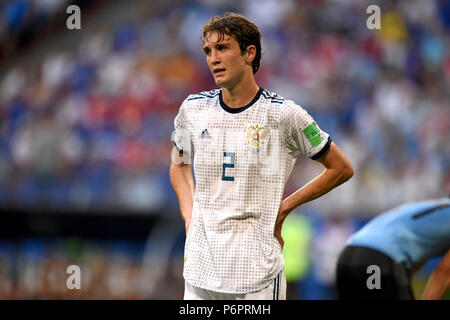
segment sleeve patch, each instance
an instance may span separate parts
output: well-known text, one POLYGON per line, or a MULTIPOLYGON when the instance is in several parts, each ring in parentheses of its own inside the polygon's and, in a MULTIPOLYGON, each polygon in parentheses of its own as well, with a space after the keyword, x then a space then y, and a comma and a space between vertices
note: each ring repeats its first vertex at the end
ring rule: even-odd
POLYGON ((302 131, 310 142, 313 147, 315 147, 319 145, 322 141, 322 139, 320 135, 320 131, 315 123, 313 123, 311 124, 302 131))

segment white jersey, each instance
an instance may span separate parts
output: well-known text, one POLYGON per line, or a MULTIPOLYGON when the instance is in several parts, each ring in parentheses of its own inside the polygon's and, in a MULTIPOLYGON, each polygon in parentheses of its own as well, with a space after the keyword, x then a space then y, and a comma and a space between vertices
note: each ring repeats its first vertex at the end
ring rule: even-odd
POLYGON ((184 278, 189 284, 213 291, 239 294, 258 291, 268 286, 284 267, 281 247, 274 234, 274 228, 285 186, 298 156, 302 154, 310 158, 317 159, 328 150, 331 142, 328 134, 320 129, 309 114, 291 100, 286 100, 276 94, 261 88, 254 99, 247 105, 241 108, 230 108, 223 102, 221 89, 191 95, 184 101, 174 122, 175 131, 172 139, 178 150, 191 156, 196 184, 192 216, 185 246, 184 278))

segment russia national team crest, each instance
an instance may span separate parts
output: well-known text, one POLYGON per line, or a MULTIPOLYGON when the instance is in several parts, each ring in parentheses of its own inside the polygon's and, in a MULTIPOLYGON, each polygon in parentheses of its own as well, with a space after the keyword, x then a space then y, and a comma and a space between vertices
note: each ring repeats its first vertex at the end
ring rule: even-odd
POLYGON ((262 126, 258 124, 252 124, 248 126, 246 133, 247 142, 251 150, 257 152, 265 145, 268 139, 269 133, 269 128, 262 126))

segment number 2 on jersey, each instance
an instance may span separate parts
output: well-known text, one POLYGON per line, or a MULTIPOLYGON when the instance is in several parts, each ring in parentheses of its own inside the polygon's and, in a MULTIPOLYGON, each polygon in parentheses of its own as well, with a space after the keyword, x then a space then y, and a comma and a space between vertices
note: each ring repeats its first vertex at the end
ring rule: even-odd
POLYGON ((224 152, 224 157, 230 157, 231 159, 231 163, 223 163, 222 169, 223 167, 222 174, 222 180, 225 181, 234 181, 234 177, 228 176, 226 174, 226 168, 234 168, 235 160, 235 153, 233 152, 224 152))

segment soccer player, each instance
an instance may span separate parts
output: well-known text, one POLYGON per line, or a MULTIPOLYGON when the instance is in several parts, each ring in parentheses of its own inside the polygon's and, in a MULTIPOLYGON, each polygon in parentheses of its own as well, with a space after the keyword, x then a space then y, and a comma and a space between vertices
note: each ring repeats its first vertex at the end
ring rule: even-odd
POLYGON ((170 171, 170 179, 179 201, 180 209, 186 225, 185 261, 184 268, 185 290, 184 299, 286 299, 286 284, 282 252, 283 242, 281 231, 283 222, 288 214, 298 206, 321 196, 349 179, 354 174, 350 162, 325 131, 321 130, 310 115, 301 107, 293 102, 258 86, 253 77, 260 65, 261 51, 261 36, 256 25, 241 15, 228 13, 223 17, 213 17, 203 28, 203 48, 207 64, 219 89, 189 95, 182 104, 174 122, 175 130, 173 137, 174 146, 170 171), (320 175, 288 197, 282 200, 283 191, 296 160, 301 154, 321 163, 326 168, 320 175), (192 158, 195 181, 190 166, 192 158))
POLYGON ((347 246, 342 251, 337 262, 336 283, 340 299, 373 299, 410 300, 415 298, 411 286, 411 278, 430 258, 444 256, 440 263, 431 276, 423 295, 423 299, 441 299, 450 286, 450 198, 444 198, 433 200, 409 203, 397 207, 374 218, 348 240, 347 246), (380 279, 368 279, 373 276, 380 279))

